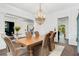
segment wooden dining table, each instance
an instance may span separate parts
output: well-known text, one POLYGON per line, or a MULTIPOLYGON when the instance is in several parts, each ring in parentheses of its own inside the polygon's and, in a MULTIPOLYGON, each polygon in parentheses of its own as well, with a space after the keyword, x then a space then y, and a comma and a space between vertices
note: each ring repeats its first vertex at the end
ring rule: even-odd
POLYGON ((39 36, 39 38, 35 37, 29 38, 24 37, 26 38, 17 39, 16 42, 22 45, 27 47, 28 53, 31 57, 32 56, 34 51, 33 50, 34 47, 40 44, 41 44, 42 47, 42 43, 44 38, 43 36, 39 36))

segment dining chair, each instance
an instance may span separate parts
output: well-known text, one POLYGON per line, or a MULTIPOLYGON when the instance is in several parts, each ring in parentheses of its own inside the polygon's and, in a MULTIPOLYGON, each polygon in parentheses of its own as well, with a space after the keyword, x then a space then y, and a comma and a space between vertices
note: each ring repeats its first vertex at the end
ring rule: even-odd
POLYGON ((30 39, 32 38, 32 33, 31 32, 27 32, 27 38, 30 39))
POLYGON ((41 56, 45 56, 49 55, 49 48, 48 44, 49 46, 48 40, 49 42, 49 35, 51 34, 47 33, 49 34, 46 34, 44 39, 42 43, 42 46, 40 54, 41 52, 41 56))
POLYGON ((27 55, 27 48, 25 47, 20 47, 16 48, 12 42, 10 38, 6 37, 4 37, 4 40, 7 46, 8 50, 8 53, 9 51, 10 55, 15 56, 27 55))
POLYGON ((50 31, 49 34, 50 34, 49 39, 49 51, 52 51, 52 43, 50 38, 53 33, 53 31, 50 31))
POLYGON ((54 39, 56 35, 56 32, 53 32, 50 37, 53 41, 54 43, 54 39))
POLYGON ((54 32, 52 31, 48 32, 51 34, 54 32))
POLYGON ((38 31, 35 31, 35 37, 38 38, 40 37, 38 36, 40 36, 38 31))
POLYGON ((52 32, 54 33, 51 33, 50 40, 50 44, 51 48, 50 52, 51 51, 55 49, 55 44, 54 40, 56 35, 56 32, 52 32))

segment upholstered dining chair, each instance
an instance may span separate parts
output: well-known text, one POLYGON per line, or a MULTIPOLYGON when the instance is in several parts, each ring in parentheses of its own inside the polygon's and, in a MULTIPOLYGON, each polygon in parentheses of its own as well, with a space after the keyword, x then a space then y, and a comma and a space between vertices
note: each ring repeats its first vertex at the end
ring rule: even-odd
POLYGON ((27 32, 27 38, 31 38, 30 39, 32 38, 32 33, 31 32, 27 32))
POLYGON ((54 33, 51 33, 50 40, 51 51, 50 49, 51 52, 54 48, 55 50, 55 44, 54 39, 56 35, 56 32, 52 32, 54 33))
POLYGON ((22 47, 16 48, 13 44, 11 40, 12 39, 7 38, 9 37, 4 37, 4 40, 7 46, 8 50, 8 53, 9 51, 10 55, 15 56, 27 55, 27 48, 26 47, 22 47))
POLYGON ((56 35, 56 32, 51 33, 51 36, 50 37, 53 41, 54 43, 54 39, 56 35))
POLYGON ((48 32, 51 34, 54 32, 52 31, 48 32))
POLYGON ((42 43, 41 54, 41 56, 45 56, 49 55, 49 51, 50 53, 49 49, 49 45, 48 40, 49 42, 49 35, 51 34, 48 34, 50 33, 46 34, 44 39, 42 43))
POLYGON ((50 34, 49 39, 49 51, 52 51, 52 46, 51 37, 50 39, 51 35, 52 37, 53 31, 50 31, 49 34, 50 34))
POLYGON ((38 38, 40 37, 38 36, 40 36, 38 31, 35 31, 35 37, 38 38))

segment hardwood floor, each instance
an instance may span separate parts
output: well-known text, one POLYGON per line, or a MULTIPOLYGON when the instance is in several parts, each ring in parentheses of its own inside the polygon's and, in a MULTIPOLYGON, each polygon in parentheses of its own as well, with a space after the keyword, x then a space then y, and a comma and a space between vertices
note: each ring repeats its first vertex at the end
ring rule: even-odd
MULTIPOLYGON (((56 44, 65 46, 65 47, 61 55, 62 56, 79 56, 79 54, 77 54, 77 46, 70 45, 66 44, 56 43, 56 44)), ((0 52, 0 56, 6 56, 6 49, 5 49, 1 51, 0 52), (1 55, 1 53, 2 53, 2 54, 1 55)))
POLYGON ((77 54, 77 50, 76 46, 74 46, 66 45, 64 50, 61 56, 76 56, 77 54))
POLYGON ((77 46, 70 45, 61 43, 55 43, 57 44, 65 46, 65 47, 61 55, 62 56, 78 56, 77 51, 77 46))
POLYGON ((6 52, 7 54, 7 49, 4 49, 0 50, 0 56, 6 56, 7 55, 6 52))

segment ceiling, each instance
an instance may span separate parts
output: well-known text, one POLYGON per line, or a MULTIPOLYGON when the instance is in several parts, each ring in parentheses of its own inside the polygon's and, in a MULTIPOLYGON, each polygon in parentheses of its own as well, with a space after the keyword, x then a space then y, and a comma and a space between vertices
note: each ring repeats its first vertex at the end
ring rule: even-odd
MULTIPOLYGON (((44 13, 46 14, 50 14, 52 11, 52 13, 58 11, 70 8, 74 6, 79 6, 79 4, 77 3, 42 3, 42 8, 44 13)), ((11 3, 7 4, 10 5, 20 9, 28 12, 32 14, 35 14, 39 7, 39 3, 11 3)))
MULTIPOLYGON (((19 9, 23 11, 25 14, 27 12, 32 15, 35 16, 35 15, 39 8, 40 3, 0 3, 0 8, 3 8, 4 12, 6 8, 8 10, 13 9, 8 7, 9 6, 15 8, 17 8, 17 11, 19 9)), ((79 3, 41 3, 42 7, 42 9, 45 15, 50 15, 52 13, 63 10, 77 6, 79 6, 79 3)))

